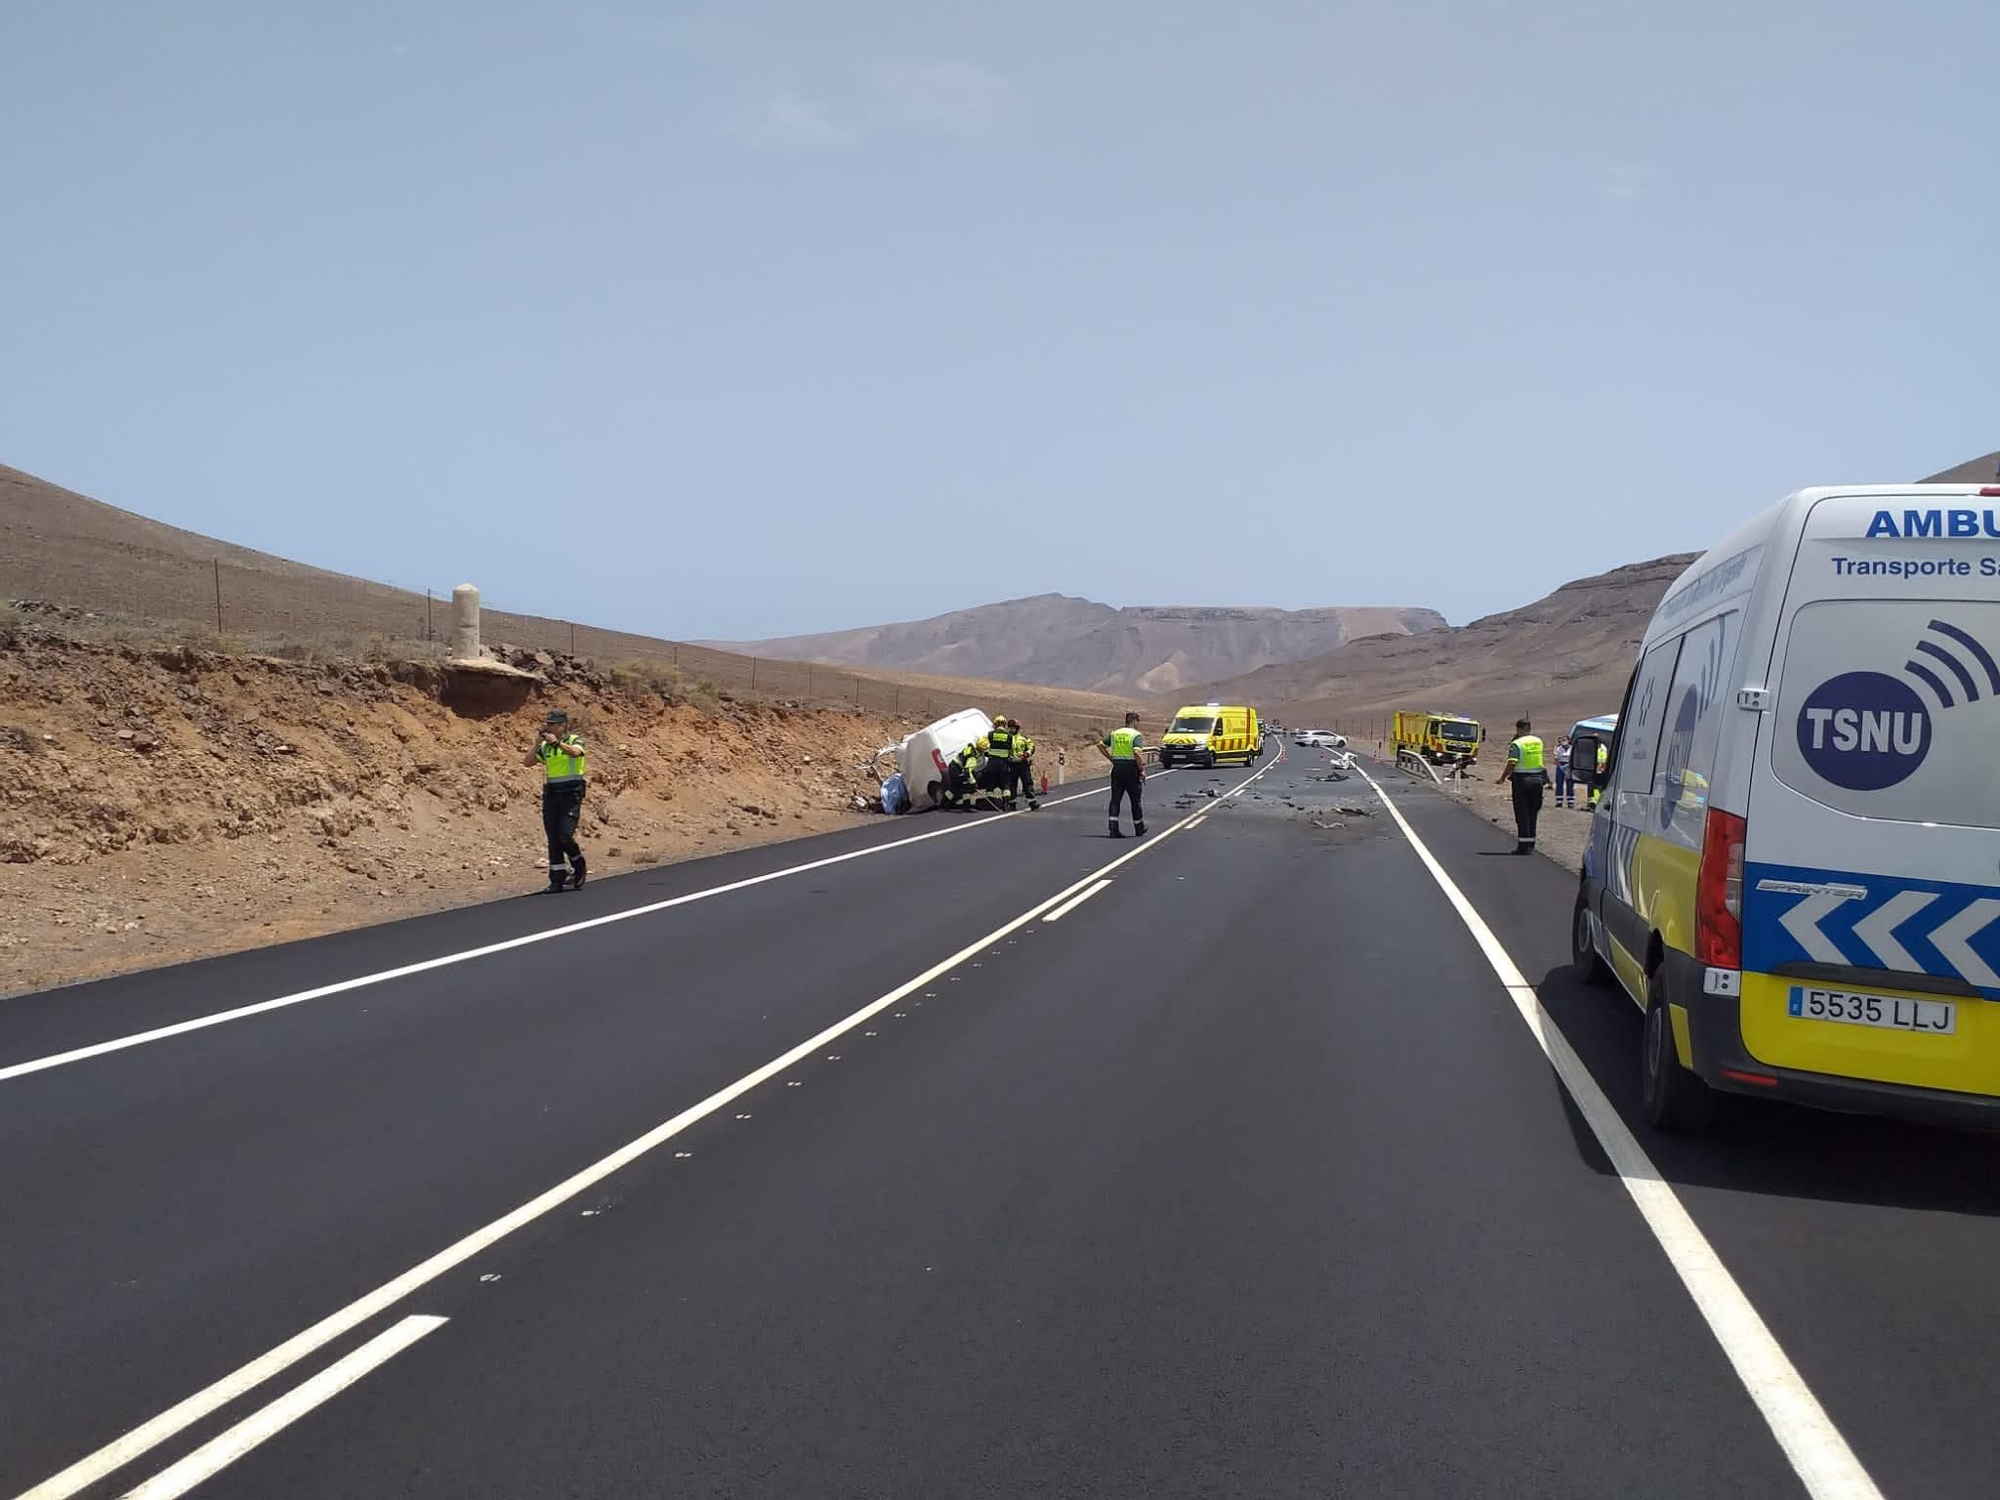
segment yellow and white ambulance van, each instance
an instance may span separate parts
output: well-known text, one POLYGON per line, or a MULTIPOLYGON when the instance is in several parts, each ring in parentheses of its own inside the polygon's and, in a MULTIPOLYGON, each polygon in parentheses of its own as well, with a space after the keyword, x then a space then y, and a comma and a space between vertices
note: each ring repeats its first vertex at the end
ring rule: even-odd
POLYGON ((1832 1108, 2000 1128, 2000 485, 1803 489, 1747 525, 1688 568, 1661 600, 1627 688, 1574 912, 1573 955, 1586 976, 1614 981, 1645 1011, 1641 1065, 1646 1114, 1661 1129, 1704 1125, 1720 1090, 1832 1108))
POLYGON ((1223 760, 1240 759, 1247 767, 1263 755, 1263 735, 1256 709, 1245 706, 1211 704, 1182 706, 1162 738, 1158 754, 1162 769, 1181 764, 1213 767, 1223 760))

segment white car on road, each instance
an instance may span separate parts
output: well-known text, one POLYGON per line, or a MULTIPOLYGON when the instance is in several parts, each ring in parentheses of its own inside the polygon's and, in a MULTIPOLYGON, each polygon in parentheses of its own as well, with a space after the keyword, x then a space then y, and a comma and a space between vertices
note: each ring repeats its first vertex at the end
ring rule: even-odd
POLYGON ((1347 739, 1339 734, 1321 729, 1301 730, 1294 736, 1294 743, 1302 747, 1320 747, 1332 749, 1346 749, 1347 739))

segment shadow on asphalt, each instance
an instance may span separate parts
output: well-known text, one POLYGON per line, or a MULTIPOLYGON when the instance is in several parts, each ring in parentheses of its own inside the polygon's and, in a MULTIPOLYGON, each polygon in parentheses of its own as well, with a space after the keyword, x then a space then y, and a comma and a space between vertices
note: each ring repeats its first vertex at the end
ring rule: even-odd
MULTIPOLYGON (((1536 987, 1542 1003, 1666 1180, 1676 1185, 2000 1218, 2000 1137, 1873 1118, 1844 1115, 1733 1095, 1724 1096, 1714 1125, 1700 1136, 1673 1136, 1658 1131, 1643 1117, 1639 1076, 1641 1014, 1617 989, 1589 987, 1567 965, 1550 971, 1536 987)), ((1552 1071, 1580 1156, 1593 1170, 1607 1174, 1613 1169, 1593 1134, 1552 1071)))

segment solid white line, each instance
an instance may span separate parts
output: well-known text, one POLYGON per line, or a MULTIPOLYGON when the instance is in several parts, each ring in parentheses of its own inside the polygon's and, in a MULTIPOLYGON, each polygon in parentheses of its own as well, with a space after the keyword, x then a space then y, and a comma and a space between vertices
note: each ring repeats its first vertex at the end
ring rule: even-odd
MULTIPOLYGON (((823 1049, 834 1040, 995 945, 1091 884, 1154 848, 1188 825, 1183 819, 873 1001, 492 1222, 472 1232, 24 1493, 18 1500, 67 1500, 354 1328, 385 1311, 415 1291, 639 1159, 742 1096, 823 1049)), ((1280 762, 1274 761, 1241 784, 1247 787, 1280 762)))
POLYGON ((440 1316, 410 1315, 319 1373, 239 1422, 144 1483, 127 1492, 122 1500, 175 1500, 448 1321, 440 1316))
POLYGON ((1568 1092, 1810 1495, 1817 1500, 1880 1500, 1880 1491, 1669 1184, 1624 1123, 1497 937, 1374 779, 1362 773, 1479 946, 1568 1092))
MULTIPOLYGON (((926 841, 1028 815, 1018 811, 962 823, 593 918, 353 978, 6 1066, 0 1068, 1 1082, 323 998, 470 961, 648 915, 926 841)), ((1106 793, 1100 787, 1045 803, 1052 807, 1106 793)))
POLYGON ((1194 817, 1188 825, 1190 829, 1197 827, 1206 820, 1208 814, 1203 813, 1194 817))
MULTIPOLYGON (((1112 882, 1107 879, 1101 879, 1055 910, 1050 912, 1041 919, 1045 923, 1053 923, 1059 921, 1082 904, 1109 887, 1112 882)), ((1192 822, 1187 826, 1195 826, 1192 822)))

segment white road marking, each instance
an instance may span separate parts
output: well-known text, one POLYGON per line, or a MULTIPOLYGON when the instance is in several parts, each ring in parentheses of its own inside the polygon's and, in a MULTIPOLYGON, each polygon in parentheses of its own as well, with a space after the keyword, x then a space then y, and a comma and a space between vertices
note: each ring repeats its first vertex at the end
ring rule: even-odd
POLYGON ((254 1449, 303 1416, 448 1321, 445 1317, 409 1315, 318 1374, 239 1422, 144 1483, 127 1492, 122 1500, 175 1500, 254 1449))
MULTIPOLYGON (((558 1208, 740 1098, 941 977, 997 941, 1036 922, 1043 913, 1068 901, 1080 890, 1153 849, 1187 826, 1184 820, 1165 829, 902 984, 507 1213, 467 1235, 25 1492, 16 1500, 67 1500, 148 1452, 513 1233, 558 1208)), ((1247 787, 1281 762, 1281 756, 1240 784, 1247 787)))
POLYGON ((1041 919, 1045 923, 1052 923, 1060 920, 1085 902, 1109 887, 1112 882, 1107 879, 1098 881, 1041 919))
MULTIPOLYGON (((1027 815, 1016 811, 987 817, 814 861, 597 917, 382 971, 112 1039, 0 1068, 1 1082, 323 998, 498 954, 766 884, 771 882, 1027 815)), ((1049 807, 1105 794, 1101 787, 1047 803, 1049 807)))
POLYGON ((1189 824, 1190 829, 1197 827, 1206 820, 1208 814, 1205 813, 1195 816, 1189 824))
POLYGON ((1622 1120, 1490 928, 1379 785, 1361 772, 1471 933, 1577 1107, 1810 1495, 1817 1500, 1880 1500, 1879 1490, 1752 1304, 1655 1165, 1622 1120))

